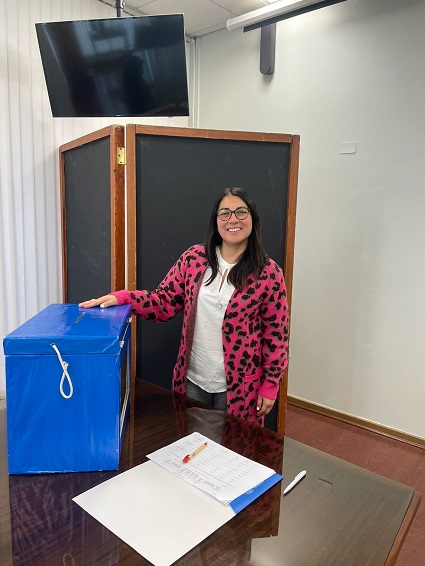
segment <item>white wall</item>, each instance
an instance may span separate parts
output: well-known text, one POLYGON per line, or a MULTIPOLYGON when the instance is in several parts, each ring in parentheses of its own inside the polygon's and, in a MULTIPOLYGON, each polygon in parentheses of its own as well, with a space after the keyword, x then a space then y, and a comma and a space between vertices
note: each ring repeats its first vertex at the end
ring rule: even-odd
POLYGON ((198 97, 199 109, 196 123, 198 127, 301 134, 301 150, 295 253, 289 382, 289 394, 425 438, 424 400, 425 396, 425 185, 423 171, 425 156, 425 65, 424 50, 425 4, 422 0, 350 0, 277 24, 276 70, 272 79, 259 73, 259 30, 247 33, 223 31, 197 40, 198 97), (340 143, 357 140, 356 155, 339 155, 340 143))
MULTIPOLYGON (((116 10, 95 0, 0 0, 0 264, 0 338, 4 336, 49 304, 62 301, 60 208, 58 148, 62 144, 113 123, 127 123, 121 119, 52 119, 34 26, 35 22, 39 22, 116 17, 116 10)), ((144 120, 151 125, 188 126, 188 118, 152 119, 144 120)), ((3 347, 0 351, 0 398, 4 396, 5 381, 3 347)), ((129 123, 141 123, 141 120, 131 119, 129 123)))

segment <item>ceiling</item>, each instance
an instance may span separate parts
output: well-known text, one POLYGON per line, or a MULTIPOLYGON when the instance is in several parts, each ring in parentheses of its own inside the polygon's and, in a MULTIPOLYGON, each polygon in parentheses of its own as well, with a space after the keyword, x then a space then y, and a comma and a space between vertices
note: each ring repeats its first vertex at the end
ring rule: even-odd
MULTIPOLYGON (((274 0, 130 0, 125 2, 124 8, 124 12, 134 15, 148 15, 178 13, 184 13, 186 35, 195 38, 218 30, 225 29, 227 20, 232 17, 238 16, 244 14, 271 4, 274 0)), ((108 4, 116 5, 113 0, 108 0, 108 4)))

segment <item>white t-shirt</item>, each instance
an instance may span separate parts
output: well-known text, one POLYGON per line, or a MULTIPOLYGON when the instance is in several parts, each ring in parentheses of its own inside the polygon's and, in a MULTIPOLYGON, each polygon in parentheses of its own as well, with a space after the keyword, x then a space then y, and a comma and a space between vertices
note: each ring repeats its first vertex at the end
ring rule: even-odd
POLYGON ((226 309, 235 287, 228 280, 228 273, 234 264, 230 264, 223 260, 217 247, 217 255, 219 266, 219 272, 209 286, 205 284, 211 274, 211 268, 207 268, 198 295, 193 344, 187 375, 188 379, 209 393, 226 392, 226 385, 222 339, 222 325, 226 309))

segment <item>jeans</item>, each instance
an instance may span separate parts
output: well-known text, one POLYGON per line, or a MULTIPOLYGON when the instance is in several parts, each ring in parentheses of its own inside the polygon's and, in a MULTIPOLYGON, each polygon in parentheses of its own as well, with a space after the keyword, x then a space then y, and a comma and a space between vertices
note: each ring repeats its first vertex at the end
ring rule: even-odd
POLYGON ((213 408, 219 410, 226 412, 227 410, 227 392, 209 393, 198 386, 189 380, 187 380, 186 387, 186 397, 193 399, 213 408))

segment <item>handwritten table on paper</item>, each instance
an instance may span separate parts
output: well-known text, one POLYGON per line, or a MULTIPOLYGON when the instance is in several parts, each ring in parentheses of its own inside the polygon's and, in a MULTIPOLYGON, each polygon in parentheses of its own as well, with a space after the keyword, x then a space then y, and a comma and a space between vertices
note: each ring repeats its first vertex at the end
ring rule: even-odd
POLYGON ((240 496, 253 488, 274 474, 274 470, 255 462, 236 453, 205 437, 197 431, 146 456, 151 460, 180 478, 215 498, 224 504, 228 504, 240 496), (198 454, 186 464, 183 464, 183 458, 200 446, 207 441, 207 447, 198 454))

